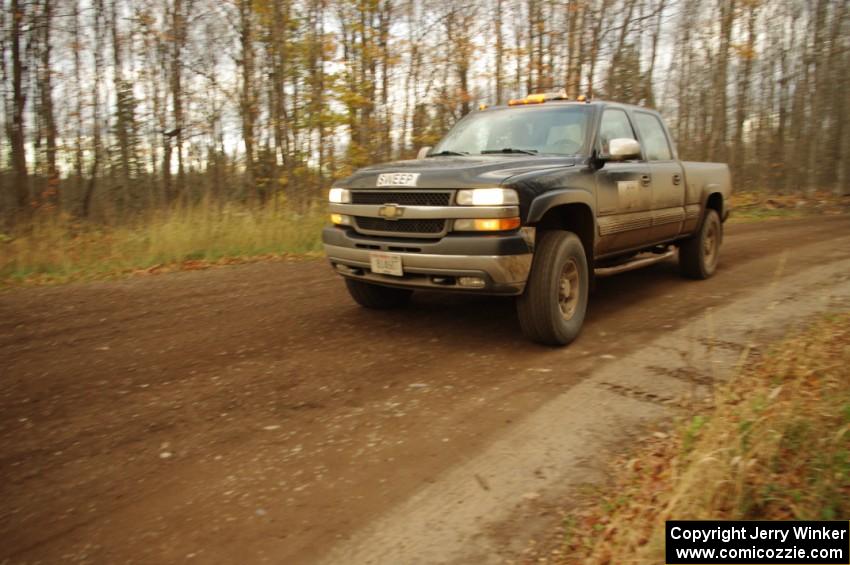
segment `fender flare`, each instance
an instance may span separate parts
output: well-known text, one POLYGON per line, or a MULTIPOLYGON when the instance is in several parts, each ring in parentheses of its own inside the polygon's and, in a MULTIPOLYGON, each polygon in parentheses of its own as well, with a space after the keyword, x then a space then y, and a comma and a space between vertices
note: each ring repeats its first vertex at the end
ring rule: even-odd
POLYGON ((576 189, 560 189, 541 194, 532 201, 529 210, 526 223, 532 225, 540 221, 549 210, 559 206, 571 204, 580 204, 586 206, 590 212, 593 225, 593 239, 595 244, 598 237, 598 230, 595 206, 594 195, 586 190, 576 189))
POLYGON ((701 209, 700 226, 707 212, 709 199, 715 194, 719 195, 721 199, 721 210, 718 212, 722 223, 728 218, 729 210, 727 198, 724 194, 721 185, 717 183, 708 183, 702 187, 701 204, 702 211, 701 209))

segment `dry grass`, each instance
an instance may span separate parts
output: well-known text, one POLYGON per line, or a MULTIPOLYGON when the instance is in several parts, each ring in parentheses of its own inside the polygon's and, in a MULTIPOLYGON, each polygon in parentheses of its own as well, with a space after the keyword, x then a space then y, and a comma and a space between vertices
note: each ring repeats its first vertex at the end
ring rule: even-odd
POLYGON ((837 195, 833 192, 823 191, 815 191, 810 193, 787 195, 758 192, 736 192, 732 194, 731 203, 732 214, 729 221, 735 223, 796 218, 818 215, 833 215, 847 213, 850 208, 850 197, 837 195))
POLYGON ((683 422, 674 436, 654 439, 633 459, 622 462, 615 485, 582 510, 570 512, 565 519, 562 545, 537 553, 536 560, 547 563, 616 564, 664 562, 664 521, 668 519, 846 519, 850 512, 850 320, 850 313, 822 320, 805 333, 788 340, 718 391, 714 408, 683 422))
MULTIPOLYGON (((284 205, 253 209, 235 205, 219 206, 203 203, 194 206, 150 213, 129 223, 93 224, 78 221, 68 216, 49 214, 37 216, 28 228, 12 233, 0 233, 0 286, 52 283, 120 276, 128 273, 164 271, 185 268, 196 268, 217 264, 293 255, 303 256, 320 253, 320 230, 325 221, 324 208, 320 206, 305 214, 296 214, 284 205)), ((759 193, 738 193, 733 196, 733 222, 844 212, 850 204, 847 197, 838 197, 829 193, 815 193, 807 197, 766 195, 759 193)))
POLYGON ((33 284, 108 277, 139 271, 147 272, 185 267, 190 268, 237 260, 294 254, 303 255, 317 254, 320 250, 320 232, 326 218, 323 208, 304 214, 297 214, 287 209, 264 208, 255 209, 233 206, 198 205, 191 207, 153 213, 122 226, 110 226, 82 223, 66 216, 37 217, 25 230, 10 234, 0 234, 0 285, 33 284))

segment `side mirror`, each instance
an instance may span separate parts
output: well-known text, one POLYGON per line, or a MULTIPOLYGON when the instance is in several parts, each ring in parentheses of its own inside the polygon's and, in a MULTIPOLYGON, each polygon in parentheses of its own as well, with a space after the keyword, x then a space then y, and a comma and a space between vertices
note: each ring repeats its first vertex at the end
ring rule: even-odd
POLYGON ((432 148, 431 146, 426 146, 421 148, 420 148, 417 154, 417 159, 425 159, 432 148))
POLYGON ((626 138, 616 138, 609 141, 609 152, 605 157, 611 161, 619 161, 640 158, 641 154, 641 146, 637 140, 626 138))

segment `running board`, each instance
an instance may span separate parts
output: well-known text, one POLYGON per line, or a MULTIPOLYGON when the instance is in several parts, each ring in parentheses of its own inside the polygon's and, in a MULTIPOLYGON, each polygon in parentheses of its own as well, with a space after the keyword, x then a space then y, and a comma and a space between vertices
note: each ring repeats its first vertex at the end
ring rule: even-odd
POLYGON ((651 265, 665 260, 674 256, 676 252, 674 248, 664 253, 649 257, 639 258, 634 259, 625 263, 609 267, 597 268, 593 270, 596 277, 605 277, 614 275, 651 265))

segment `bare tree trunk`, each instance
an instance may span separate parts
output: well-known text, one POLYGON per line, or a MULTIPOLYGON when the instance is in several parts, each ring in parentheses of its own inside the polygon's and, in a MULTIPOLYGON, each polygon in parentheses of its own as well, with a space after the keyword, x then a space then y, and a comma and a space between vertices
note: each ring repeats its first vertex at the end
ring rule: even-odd
POLYGON ((257 198, 257 192, 255 172, 254 128, 256 120, 256 103, 253 84, 254 68, 253 26, 250 0, 239 0, 242 89, 241 98, 242 130, 245 151, 246 177, 245 182, 249 198, 254 202, 257 198))
POLYGON ((11 7, 12 24, 11 31, 12 81, 12 122, 9 131, 9 140, 12 157, 12 167, 14 175, 14 189, 16 202, 19 212, 27 212, 29 208, 29 187, 25 147, 24 126, 24 112, 26 101, 26 96, 24 92, 24 63, 22 59, 23 22, 25 14, 19 0, 12 0, 11 7))
POLYGON ((692 124, 694 114, 692 101, 691 82, 691 70, 693 65, 694 53, 692 42, 692 31, 690 22, 692 19, 695 6, 694 0, 686 0, 680 15, 680 20, 675 47, 677 71, 676 99, 677 103, 676 136, 679 144, 680 154, 687 158, 692 158, 693 139, 691 138, 692 124))
POLYGON ((469 28, 474 18, 467 12, 462 15, 459 10, 452 12, 451 17, 453 21, 454 29, 451 35, 454 43, 455 63, 455 68, 459 85, 460 97, 460 110, 461 116, 468 114, 471 110, 470 75, 470 68, 472 57, 472 41, 470 35, 474 32, 469 28))
POLYGON ((285 88, 287 73, 287 64, 289 56, 289 0, 273 0, 273 16, 274 28, 271 32, 273 45, 272 77, 271 78, 273 93, 271 114, 273 118, 273 132, 275 140, 276 152, 280 156, 280 160, 287 171, 287 178, 291 178, 292 169, 290 144, 289 139, 289 127, 287 123, 286 96, 285 88))
POLYGON ((122 42, 118 30, 118 23, 117 2, 113 1, 110 20, 110 27, 113 55, 113 80, 115 93, 117 101, 115 115, 115 134, 118 142, 119 150, 121 188, 119 205, 123 209, 129 204, 130 194, 131 161, 130 154, 130 123, 131 118, 128 114, 132 107, 131 101, 133 94, 130 86, 124 81, 123 74, 122 42))
POLYGON ((746 149, 743 139, 745 121, 749 113, 749 100, 750 82, 752 77, 753 61, 755 56, 756 27, 758 8, 757 1, 750 0, 748 5, 747 26, 747 42, 739 57, 743 62, 737 86, 737 94, 734 141, 734 154, 732 158, 732 168, 737 180, 736 186, 748 186, 750 182, 746 167, 747 162, 746 149))
POLYGON ((170 78, 172 98, 173 124, 173 135, 176 147, 178 164, 176 191, 178 198, 183 198, 185 189, 184 148, 185 126, 184 122, 182 76, 182 59, 186 38, 186 14, 187 10, 184 6, 184 0, 173 0, 172 13, 172 24, 171 29, 172 37, 170 71, 170 78))
POLYGON ((627 0, 626 9, 626 13, 621 26, 620 31, 614 52, 612 56, 608 72, 608 77, 606 83, 606 90, 610 91, 615 82, 614 77, 619 68, 629 31, 633 13, 638 0, 627 0))
MULTIPOLYGON (((413 117, 413 108, 415 108, 415 91, 418 79, 418 42, 411 40, 408 50, 408 71, 405 75, 404 90, 404 103, 402 125, 398 155, 404 158, 409 148, 407 141, 410 132, 411 142, 415 144, 416 130, 412 127, 413 117)), ((406 6, 405 21, 410 30, 415 29, 416 2, 408 2, 406 6)))
MULTIPOLYGON (((835 112, 839 114, 841 122, 840 157, 838 167, 837 192, 845 196, 850 195, 850 126, 847 122, 850 111, 850 96, 845 95, 850 87, 850 49, 845 48, 841 57, 842 61, 836 71, 840 80, 834 85, 835 103, 835 112)), ((843 31, 839 34, 844 38, 844 46, 849 47, 847 38, 850 33, 850 16, 845 5, 844 11, 842 15, 842 23, 843 31)))
POLYGON ((73 11, 73 40, 74 82, 76 92, 74 113, 75 121, 74 154, 75 192, 76 198, 82 193, 84 172, 83 157, 83 138, 84 128, 83 105, 82 60, 82 37, 80 31, 80 0, 75 0, 73 11))
POLYGON ((824 71, 825 76, 824 109, 828 106, 826 114, 832 117, 829 123, 826 139, 828 140, 826 153, 827 157, 824 162, 821 182, 822 188, 838 189, 838 182, 842 165, 842 149, 843 131, 846 126, 847 117, 842 108, 842 100, 848 98, 846 87, 847 76, 841 74, 842 36, 842 30, 848 18, 848 1, 841 1, 833 9, 832 22, 829 40, 829 50, 824 71))
POLYGON ((595 72, 601 46, 603 31, 603 26, 608 7, 609 7, 611 0, 602 0, 601 5, 594 12, 594 24, 592 30, 587 81, 588 83, 587 96, 592 97, 594 93, 594 86, 595 72))
POLYGON ((45 157, 47 180, 47 184, 42 196, 45 203, 54 206, 58 204, 59 196, 59 174, 57 166, 57 130, 54 110, 52 80, 53 72, 52 67, 52 32, 54 8, 53 0, 45 0, 42 9, 41 34, 41 75, 38 87, 40 92, 40 106, 42 130, 45 138, 45 157))
MULTIPOLYGON (((522 46, 523 38, 521 26, 517 24, 513 26, 514 32, 514 81, 514 96, 521 96, 522 92, 523 77, 522 72, 523 68, 522 57, 523 53, 522 46)), ((521 19, 522 15, 521 5, 515 3, 515 9, 516 15, 514 19, 518 21, 521 19)))
POLYGON ((711 125, 711 158, 716 161, 726 161, 727 111, 727 88, 729 51, 735 15, 735 0, 719 0, 720 6, 720 44, 715 66, 712 93, 713 105, 711 125))
MULTIPOLYGON (((787 163, 785 158, 787 142, 786 138, 790 112, 791 120, 791 132, 799 132, 804 120, 804 115, 802 109, 802 96, 805 89, 796 89, 794 97, 789 96, 791 79, 787 52, 783 49, 779 56, 780 81, 779 82, 778 123, 773 143, 775 147, 771 161, 774 177, 769 180, 772 187, 793 191, 799 189, 801 179, 800 172, 802 168, 796 163, 787 163)), ((801 85, 806 81, 800 80, 801 85)), ((772 88, 775 83, 771 80, 772 88)))
MULTIPOLYGON (((372 117, 375 99, 375 85, 370 76, 370 71, 373 67, 373 53, 370 47, 372 42, 371 29, 371 22, 372 14, 365 2, 359 6, 360 20, 358 57, 359 56, 359 90, 364 94, 360 107, 359 120, 357 132, 359 142, 358 147, 368 154, 371 148, 371 134, 372 117)), ((363 163, 368 162, 364 158, 363 163)))
POLYGON ((317 45, 318 58, 314 86, 315 95, 314 108, 318 124, 318 183, 320 189, 324 189, 325 181, 325 171, 327 162, 333 160, 326 146, 327 136, 327 129, 325 117, 325 93, 327 86, 325 69, 327 57, 325 47, 325 22, 323 17, 326 7, 325 0, 316 0, 316 39, 314 43, 317 45))
POLYGON ((495 103, 501 103, 503 99, 504 51, 503 24, 503 8, 504 0, 496 0, 494 19, 495 51, 495 74, 494 78, 495 86, 495 103))
POLYGON ((528 26, 528 42, 529 64, 527 86, 528 91, 531 92, 544 87, 544 51, 543 46, 545 30, 545 24, 543 16, 542 0, 528 0, 528 9, 529 13, 528 26))
POLYGON ((95 37, 93 53, 94 69, 94 85, 92 99, 92 151, 93 155, 87 184, 82 204, 82 216, 91 217, 93 196, 96 189, 100 163, 102 158, 101 124, 100 107, 100 95, 102 79, 102 56, 104 44, 103 35, 103 26, 101 20, 104 11, 103 0, 95 0, 94 11, 94 33, 95 37))
POLYGON ((567 43, 568 47, 566 81, 566 89, 567 95, 571 98, 578 96, 580 83, 579 29, 581 29, 580 23, 583 24, 583 2, 576 0, 570 0, 567 4, 567 43))
POLYGON ((656 23, 653 31, 651 43, 650 60, 649 65, 644 80, 644 93, 643 98, 646 105, 650 107, 655 107, 655 99, 653 83, 654 74, 657 57, 658 44, 661 34, 661 26, 666 0, 660 0, 657 9, 656 23))

